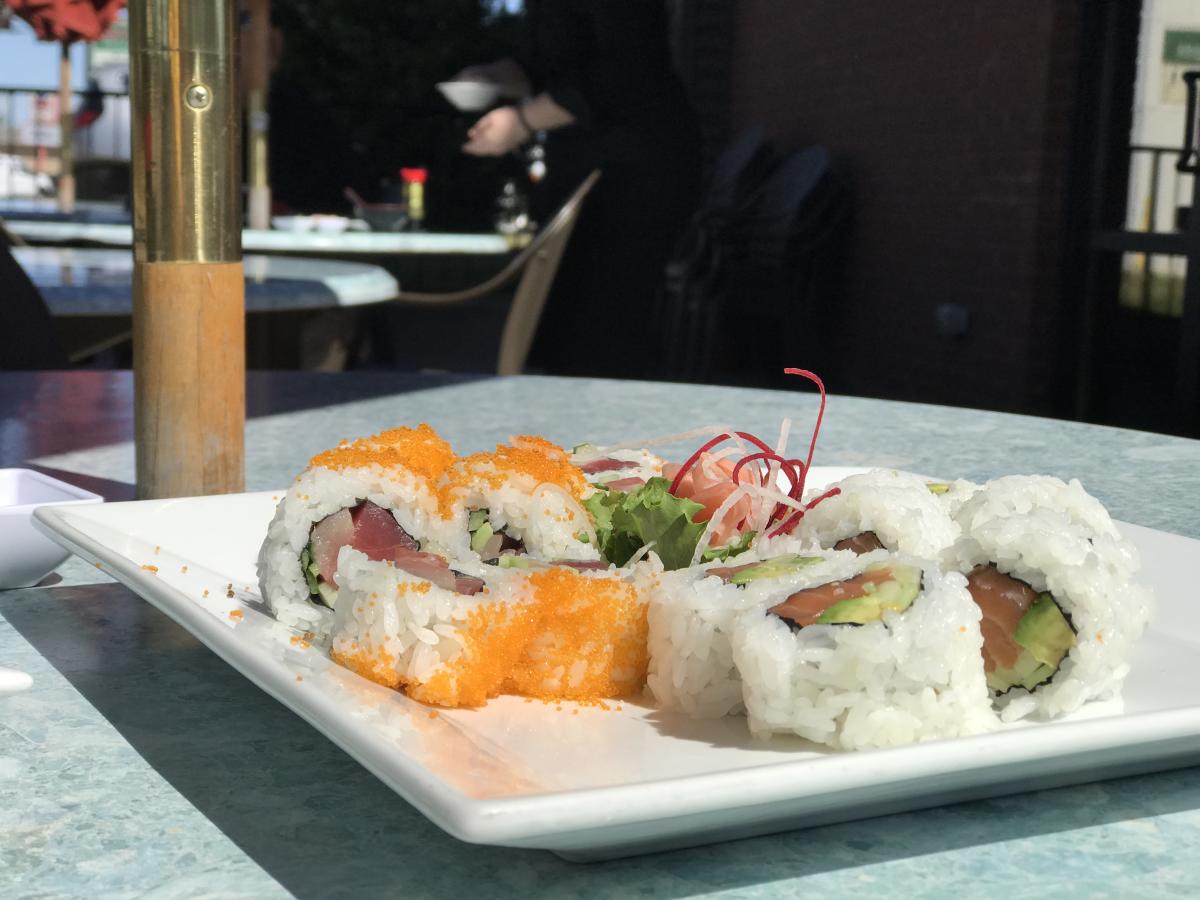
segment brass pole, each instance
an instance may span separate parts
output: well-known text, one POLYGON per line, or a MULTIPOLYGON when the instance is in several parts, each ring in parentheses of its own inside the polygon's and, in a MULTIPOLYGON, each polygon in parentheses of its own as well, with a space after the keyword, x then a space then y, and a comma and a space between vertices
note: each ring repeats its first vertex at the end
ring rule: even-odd
POLYGON ((270 122, 268 104, 271 54, 270 39, 270 0, 248 0, 246 7, 247 20, 244 35, 242 58, 242 68, 246 92, 246 122, 248 202, 248 224, 250 228, 265 229, 270 228, 271 195, 268 160, 270 122))
POLYGON ((60 209, 67 214, 73 212, 75 207, 75 182, 73 162, 73 127, 70 46, 66 41, 60 43, 59 107, 60 119, 60 171, 57 188, 60 209))
POLYGON ((235 87, 235 0, 133 0, 130 6, 134 243, 134 309, 135 429, 138 497, 150 498, 240 491, 244 484, 245 369, 244 284, 241 256, 239 104, 235 87))

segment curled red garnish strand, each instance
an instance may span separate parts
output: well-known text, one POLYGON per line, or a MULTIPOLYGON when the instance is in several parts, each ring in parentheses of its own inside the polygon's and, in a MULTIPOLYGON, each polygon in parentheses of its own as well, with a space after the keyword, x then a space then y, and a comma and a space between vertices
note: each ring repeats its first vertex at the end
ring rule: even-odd
POLYGON ((790 533, 800 521, 806 513, 825 500, 840 494, 840 488, 835 487, 827 491, 805 505, 804 509, 796 512, 795 514, 776 529, 768 534, 768 538, 773 538, 782 534, 790 533))
MULTIPOLYGON (((742 431, 726 432, 716 435, 699 448, 684 462, 670 484, 669 492, 675 495, 685 476, 709 450, 737 436, 752 444, 758 450, 739 459, 730 475, 735 486, 742 484, 740 478, 743 468, 752 463, 763 463, 759 476, 762 487, 768 485, 771 465, 778 465, 789 481, 788 498, 797 501, 802 499, 807 476, 810 470, 826 403, 826 390, 822 379, 813 372, 797 368, 784 368, 784 374, 801 376, 813 382, 820 392, 820 403, 805 460, 784 458, 757 436, 742 431)), ((772 537, 791 532, 807 512, 824 500, 841 493, 839 488, 832 488, 786 518, 790 507, 777 503, 767 520, 768 525, 783 519, 782 524, 767 536, 772 537)))
POLYGON ((821 378, 811 371, 797 368, 785 368, 784 373, 790 375, 796 375, 806 378, 816 384, 820 393, 820 401, 818 413, 811 437, 808 453, 802 474, 800 496, 803 492, 803 483, 811 466, 817 440, 822 421, 826 403, 826 390, 821 378))
MULTIPOLYGON (((789 460, 773 452, 759 452, 744 457, 735 464, 731 477, 735 485, 741 485, 740 473, 745 466, 753 462, 760 461, 766 463, 760 474, 760 484, 765 488, 769 481, 771 463, 778 464, 782 473, 789 479, 788 498, 799 499, 795 494, 801 488, 803 479, 803 462, 798 460, 789 460)), ((781 503, 775 506, 767 520, 768 524, 786 514, 787 507, 781 503)))
POLYGON ((700 458, 703 453, 728 440, 732 440, 734 435, 742 438, 765 452, 773 453, 772 448, 756 436, 745 432, 736 431, 723 433, 713 437, 691 455, 680 468, 668 489, 670 493, 675 494, 684 477, 700 458))

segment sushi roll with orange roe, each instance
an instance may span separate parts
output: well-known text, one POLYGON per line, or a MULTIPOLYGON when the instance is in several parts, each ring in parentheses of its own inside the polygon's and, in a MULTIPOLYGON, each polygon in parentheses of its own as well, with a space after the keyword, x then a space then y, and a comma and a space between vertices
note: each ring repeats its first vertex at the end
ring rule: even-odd
POLYGON ((477 707, 501 693, 528 644, 538 633, 543 616, 522 572, 456 562, 472 574, 458 573, 457 578, 474 582, 471 593, 435 584, 388 562, 370 560, 363 554, 348 547, 341 551, 338 570, 342 596, 337 607, 330 652, 332 660, 374 682, 404 692, 421 702, 444 707, 477 707))
POLYGON ((387 562, 373 561, 352 548, 344 548, 337 568, 343 594, 337 608, 330 655, 336 662, 377 683, 402 691, 422 702, 445 707, 478 706, 501 693, 555 700, 599 701, 638 694, 644 687, 647 657, 645 589, 630 573, 580 572, 568 567, 533 563, 534 569, 509 569, 458 560, 459 578, 475 580, 479 588, 470 595, 434 584, 387 562))
POLYGON ((645 685, 647 664, 647 589, 654 577, 650 571, 628 572, 577 571, 567 566, 550 566, 527 574, 525 583, 540 613, 539 626, 505 681, 506 692, 545 699, 591 701, 627 697, 640 693, 645 685))
POLYGON ((446 471, 440 494, 442 516, 461 525, 451 540, 450 550, 456 557, 506 565, 520 565, 520 557, 528 556, 538 561, 601 562, 594 524, 582 502, 596 490, 562 448, 540 437, 521 436, 491 452, 477 453, 460 459, 446 471))
POLYGON ((424 423, 416 428, 397 428, 341 444, 314 457, 279 502, 258 557, 258 573, 263 597, 277 618, 286 625, 327 637, 338 598, 337 560, 342 546, 354 546, 371 559, 385 559, 453 587, 453 579, 446 561, 446 542, 462 528, 444 514, 439 502, 439 483, 455 458, 451 446, 424 423))

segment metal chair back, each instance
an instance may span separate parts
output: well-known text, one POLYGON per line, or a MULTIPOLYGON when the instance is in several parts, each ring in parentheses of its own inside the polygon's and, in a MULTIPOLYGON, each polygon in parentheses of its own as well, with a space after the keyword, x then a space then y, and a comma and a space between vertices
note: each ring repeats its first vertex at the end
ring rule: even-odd
POLYGON ((579 216, 584 200, 600 177, 600 171, 593 171, 577 188, 549 222, 520 253, 509 262, 501 272, 478 285, 461 291, 437 293, 401 292, 396 302, 441 306, 462 303, 481 298, 503 287, 520 275, 501 335, 497 371, 501 375, 519 374, 524 368, 542 313, 565 249, 579 216))

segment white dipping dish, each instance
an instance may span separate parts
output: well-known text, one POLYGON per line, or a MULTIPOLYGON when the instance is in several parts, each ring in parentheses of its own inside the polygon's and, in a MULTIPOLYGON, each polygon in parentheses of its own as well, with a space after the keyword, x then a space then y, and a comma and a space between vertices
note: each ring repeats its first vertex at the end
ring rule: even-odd
POLYGON ((482 81, 464 81, 441 82, 436 85, 438 89, 447 100, 460 111, 480 111, 492 105, 500 95, 500 86, 494 82, 482 81))
POLYGON ((0 589, 28 587, 35 584, 65 561, 71 555, 62 546, 48 538, 32 525, 33 509, 45 505, 84 505, 104 502, 101 496, 29 469, 8 468, 0 470, 0 589))

